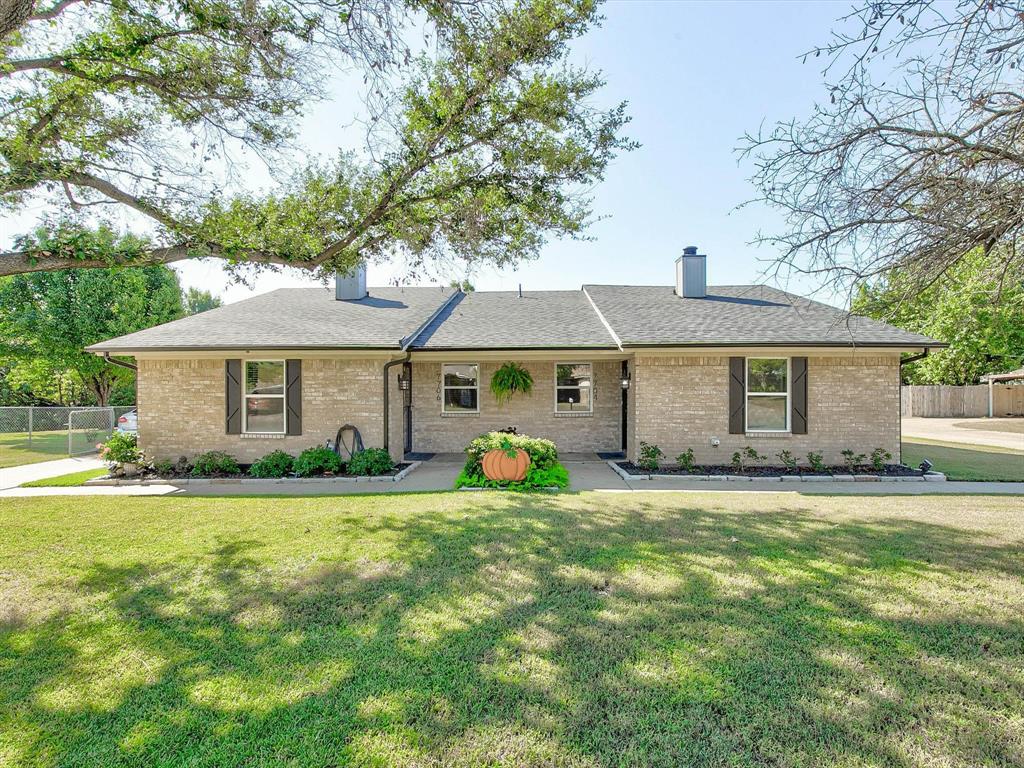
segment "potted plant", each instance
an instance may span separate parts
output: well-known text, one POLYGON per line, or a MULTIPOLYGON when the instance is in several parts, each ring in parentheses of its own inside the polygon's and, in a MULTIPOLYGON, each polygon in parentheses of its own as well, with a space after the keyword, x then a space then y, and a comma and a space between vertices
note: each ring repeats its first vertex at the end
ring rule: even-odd
POLYGON ((121 470, 125 476, 132 477, 138 473, 138 465, 142 458, 142 453, 138 447, 136 435, 121 433, 116 433, 104 444, 100 444, 100 457, 121 470))
POLYGON ((515 393, 527 395, 532 391, 533 381, 531 374, 520 364, 513 362, 507 362, 498 367, 491 378, 490 389, 499 405, 506 403, 515 393))

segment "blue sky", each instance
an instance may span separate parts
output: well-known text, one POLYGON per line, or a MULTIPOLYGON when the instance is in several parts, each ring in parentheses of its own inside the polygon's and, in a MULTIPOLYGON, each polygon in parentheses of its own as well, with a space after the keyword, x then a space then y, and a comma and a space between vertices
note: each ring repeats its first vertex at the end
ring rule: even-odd
MULTIPOLYGON (((478 289, 576 288, 583 283, 671 284, 674 261, 685 245, 697 245, 708 257, 708 279, 713 285, 758 282, 772 250, 749 245, 758 231, 777 231, 783 224, 777 212, 756 205, 737 211, 735 207, 754 196, 749 162, 741 162, 734 150, 743 133, 778 120, 808 114, 815 101, 823 98, 821 59, 800 63, 800 54, 827 41, 836 19, 850 8, 842 2, 644 2, 640 0, 613 0, 604 6, 605 23, 575 45, 574 58, 604 72, 608 84, 599 97, 605 106, 627 99, 632 119, 627 132, 643 146, 618 158, 594 193, 594 214, 606 217, 591 227, 592 242, 549 242, 540 258, 516 270, 481 269, 472 279, 478 289)), ((356 104, 352 81, 338 78, 332 103, 319 105, 305 120, 301 137, 314 153, 329 155, 360 135, 350 124, 356 104)), ((184 284, 205 287, 232 301, 282 286, 313 282, 295 270, 260 276, 252 289, 230 284, 217 260, 178 266, 184 284)), ((369 283, 382 284, 401 274, 387 265, 370 265, 369 283)), ((807 294, 818 286, 794 280, 787 287, 807 294)))

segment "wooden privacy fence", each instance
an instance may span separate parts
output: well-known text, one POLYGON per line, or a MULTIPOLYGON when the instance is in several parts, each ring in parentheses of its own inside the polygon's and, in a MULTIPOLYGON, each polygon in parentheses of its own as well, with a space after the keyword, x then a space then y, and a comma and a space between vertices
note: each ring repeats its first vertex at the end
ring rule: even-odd
POLYGON ((988 415, 988 385, 955 386, 939 385, 910 385, 901 387, 901 415, 919 417, 982 417, 988 415))

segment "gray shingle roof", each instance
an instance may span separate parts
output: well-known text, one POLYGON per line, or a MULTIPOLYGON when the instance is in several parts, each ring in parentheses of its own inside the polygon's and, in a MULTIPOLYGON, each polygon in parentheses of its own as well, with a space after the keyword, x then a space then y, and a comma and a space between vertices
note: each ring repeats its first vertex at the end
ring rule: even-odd
POLYGON ((603 324, 583 292, 577 291, 529 291, 519 296, 518 292, 471 292, 449 304, 413 342, 412 348, 429 350, 481 349, 580 348, 616 348, 616 342, 603 324))
POLYGON ((369 297, 356 301, 337 301, 331 288, 286 288, 90 346, 89 351, 110 352, 178 349, 182 350, 214 348, 242 349, 251 348, 399 348, 422 327, 454 292, 449 288, 429 287, 369 288, 369 297))
POLYGON ((325 288, 286 288, 94 345, 88 350, 127 354, 149 350, 402 348, 430 350, 579 348, 614 349, 617 342, 594 309, 595 305, 624 346, 779 345, 941 346, 931 339, 766 286, 710 286, 705 299, 686 299, 676 296, 671 286, 588 286, 576 291, 487 292, 461 294, 439 287, 369 288, 370 296, 358 301, 336 301, 332 290, 325 288))
POLYGON ((850 315, 842 310, 767 286, 708 286, 706 298, 680 298, 671 286, 631 286, 585 285, 584 289, 625 346, 692 345, 793 345, 938 346, 936 340, 867 318, 850 315))

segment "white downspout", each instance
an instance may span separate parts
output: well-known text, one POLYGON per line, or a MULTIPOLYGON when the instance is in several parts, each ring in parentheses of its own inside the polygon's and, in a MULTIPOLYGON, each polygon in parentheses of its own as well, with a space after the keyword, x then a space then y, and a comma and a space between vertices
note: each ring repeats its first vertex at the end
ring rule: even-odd
POLYGON ((993 419, 993 380, 991 377, 988 382, 988 417, 993 419))

